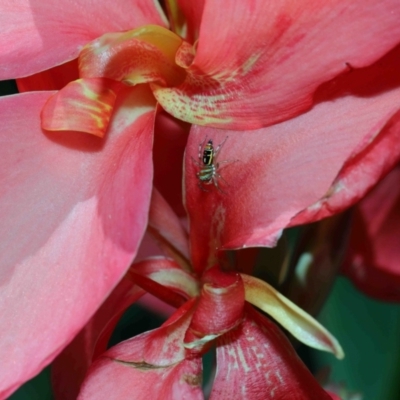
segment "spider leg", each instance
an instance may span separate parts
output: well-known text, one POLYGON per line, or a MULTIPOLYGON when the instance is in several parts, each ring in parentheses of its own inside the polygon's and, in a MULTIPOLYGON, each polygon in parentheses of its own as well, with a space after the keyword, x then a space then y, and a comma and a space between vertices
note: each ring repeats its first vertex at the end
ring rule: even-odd
POLYGON ((193 163, 200 168, 202 167, 202 165, 192 157, 191 158, 193 163))
POLYGON ((227 183, 222 177, 222 176, 216 173, 212 178, 212 181, 214 185, 217 189, 220 192, 225 194, 225 192, 223 191, 218 183, 218 179, 222 179, 225 183, 227 183))
POLYGON ((220 175, 221 174, 216 173, 215 174, 216 179, 219 179, 223 181, 225 185, 230 186, 228 182, 220 175))
POLYGON ((228 136, 226 136, 226 138, 215 148, 214 153, 214 158, 215 160, 217 156, 222 147, 227 140, 228 138, 228 136))
MULTIPOLYGON (((240 161, 237 159, 227 159, 229 160, 225 160, 218 162, 216 165, 219 169, 221 164, 226 164, 240 161)), ((223 168, 227 165, 223 165, 221 168, 223 168)))

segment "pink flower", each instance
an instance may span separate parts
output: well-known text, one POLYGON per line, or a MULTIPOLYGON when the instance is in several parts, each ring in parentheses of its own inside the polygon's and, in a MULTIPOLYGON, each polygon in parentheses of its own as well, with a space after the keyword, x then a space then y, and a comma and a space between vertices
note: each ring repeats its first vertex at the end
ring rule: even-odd
MULTIPOLYGON (((157 102, 174 116, 192 123, 185 158, 185 196, 191 227, 191 258, 195 272, 200 274, 215 264, 218 250, 273 244, 284 227, 313 220, 338 212, 356 201, 399 160, 398 81, 398 48, 383 56, 400 42, 399 5, 395 0, 381 2, 365 1, 306 2, 298 5, 291 2, 225 1, 223 24, 215 17, 221 9, 216 2, 168 2, 169 23, 175 34, 167 32, 167 19, 156 2, 120 0, 111 7, 107 2, 18 0, 11 2, 1 0, 0 5, 0 79, 21 78, 73 61, 89 41, 89 67, 80 69, 83 79, 72 83, 59 92, 29 92, 0 99, 1 130, 0 163, 1 185, 0 208, 1 222, 0 363, 8 366, 0 378, 0 396, 5 397, 55 358, 76 335, 124 275, 135 256, 147 224, 153 175, 152 144, 157 102), (118 43, 110 45, 109 38, 121 39, 121 34, 101 36, 108 33, 134 30, 143 27, 142 33, 153 32, 161 40, 140 38, 144 52, 138 81, 134 64, 111 69, 111 77, 106 72, 118 43), (199 190, 196 163, 199 143, 210 137, 216 145, 225 141, 219 160, 238 160, 220 169, 222 193, 211 185, 209 193, 199 190), (148 82, 127 88, 121 81, 148 82), (97 63, 104 55, 106 64, 97 63), (103 51, 96 55, 96 45, 103 51)), ((159 158, 154 160, 156 178, 164 165, 159 158)), ((55 71, 47 71, 43 82, 45 87, 55 71)), ((176 186, 176 175, 168 175, 165 180, 176 186)), ((181 165, 182 157, 175 156, 167 161, 181 165)), ((26 90, 36 77, 20 83, 26 90)), ((122 48, 124 55, 129 41, 123 35, 122 48)), ((69 63, 66 83, 73 74, 69 63)))
MULTIPOLYGON (((254 310, 248 303, 254 304, 269 314, 301 341, 313 347, 335 353, 340 359, 343 355, 342 350, 336 341, 321 325, 266 283, 248 275, 235 272, 225 272, 218 266, 209 269, 197 278, 191 271, 184 239, 185 233, 178 219, 156 191, 153 196, 149 222, 151 229, 175 257, 175 261, 161 257, 148 259, 133 265, 127 275, 103 306, 80 334, 56 361, 53 369, 56 394, 65 399, 75 399, 85 372, 89 368, 79 399, 119 399, 130 398, 134 392, 135 398, 203 398, 201 387, 202 378, 201 355, 215 345, 217 362, 216 375, 210 398, 257 399, 276 398, 311 399, 324 399, 328 397, 299 359, 287 339, 273 323, 254 310), (103 353, 118 316, 133 301, 143 293, 143 288, 179 308, 161 328, 143 334, 119 344, 103 353)), ((229 266, 225 261, 224 268, 228 270, 229 266)), ((239 271, 244 266, 238 265, 239 271)))

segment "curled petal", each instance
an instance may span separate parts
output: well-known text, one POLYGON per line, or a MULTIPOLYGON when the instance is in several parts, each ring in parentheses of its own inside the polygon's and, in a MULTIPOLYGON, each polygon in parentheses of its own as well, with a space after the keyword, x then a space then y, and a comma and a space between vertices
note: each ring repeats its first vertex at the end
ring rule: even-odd
MULTIPOLYGON (((199 292, 198 282, 194 277, 184 270, 173 260, 162 257, 153 257, 137 263, 134 266, 129 272, 134 283, 140 276, 145 277, 173 291, 178 293, 185 298, 189 298, 197 296, 199 292)), ((157 292, 152 293, 157 297, 157 292)))
POLYGON ((224 3, 224 25, 215 17, 220 11, 220 3, 209 1, 205 3, 194 61, 187 68, 187 78, 180 86, 172 88, 155 87, 155 95, 163 108, 176 117, 196 124, 236 130, 261 128, 297 115, 311 107, 314 93, 319 85, 352 68, 364 67, 376 61, 400 42, 400 3, 396 0, 382 2, 359 0, 340 0, 296 2, 284 0, 269 2, 258 0, 249 2, 229 0, 224 3))
POLYGON ((210 400, 228 399, 237 400, 267 400, 272 399, 311 400, 326 400, 330 398, 319 385, 301 361, 283 333, 269 320, 248 307, 244 321, 238 328, 229 332, 217 339, 217 370, 213 388, 211 393, 210 400))
POLYGON ((184 71, 175 62, 175 55, 183 40, 172 32, 159 26, 149 25, 128 32, 120 33, 108 33, 85 46, 79 56, 79 69, 81 78, 94 78, 103 77, 127 83, 131 85, 156 81, 163 85, 176 85, 184 79, 184 71))
POLYGON ((143 334, 123 342, 109 350, 96 360, 90 369, 79 396, 79 400, 93 399, 100 400, 117 400, 132 399, 133 393, 135 399, 141 400, 150 399, 203 399, 201 388, 201 357, 185 359, 185 350, 183 346, 183 336, 188 326, 192 312, 193 301, 187 303, 180 309, 160 328, 143 334))
POLYGON ((198 345, 200 349, 205 344, 238 325, 242 319, 245 295, 242 279, 239 274, 233 273, 226 273, 220 270, 218 266, 206 272, 205 282, 202 289, 199 300, 190 325, 185 338, 185 348, 195 349, 198 345))
POLYGON ((308 314, 293 303, 268 284, 260 279, 243 274, 241 274, 244 284, 246 300, 261 309, 272 317, 293 335, 296 339, 309 346, 321 350, 332 352, 337 358, 341 359, 344 357, 344 353, 338 341, 320 324, 308 314))
POLYGON ((150 23, 165 26, 167 22, 157 1, 137 0, 133 8, 131 0, 120 0, 111 7, 105 1, 95 0, 89 2, 85 0, 44 1, 34 0, 16 0, 12 2, 3 1, 0 6, 0 58, 2 62, 0 68, 0 80, 26 76, 48 69, 71 60, 77 58, 82 46, 107 32, 124 31, 150 23))
POLYGON ((1 226, 0 231, 0 312, 4 329, 0 330, 0 360, 14 360, 0 376, 0 397, 6 397, 22 383, 36 374, 62 350, 82 328, 121 278, 133 260, 147 224, 146 216, 150 202, 152 170, 151 151, 155 104, 151 95, 144 87, 121 93, 106 140, 75 132, 45 134, 40 128, 39 112, 53 92, 27 93, 0 99, 0 117, 5 121, 0 130, 0 179, 2 190, 0 201, 1 226))
POLYGON ((88 133, 100 137, 104 136, 111 118, 116 97, 119 87, 113 82, 106 79, 80 79, 70 83, 51 97, 49 99, 44 106, 41 113, 42 123, 42 128, 49 131, 75 131, 88 133))

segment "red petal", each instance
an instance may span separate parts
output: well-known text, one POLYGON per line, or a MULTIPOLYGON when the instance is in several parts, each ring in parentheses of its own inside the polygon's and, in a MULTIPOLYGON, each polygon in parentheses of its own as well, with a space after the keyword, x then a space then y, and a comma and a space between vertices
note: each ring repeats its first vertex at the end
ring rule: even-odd
POLYGON ((210 399, 253 400, 326 400, 330 398, 319 385, 301 361, 285 336, 275 325, 266 318, 257 313, 249 307, 245 320, 240 327, 225 334, 217 340, 217 370, 215 380, 210 399))
POLYGON ((367 294, 382 300, 400 302, 400 251, 399 247, 400 227, 400 164, 376 186, 356 207, 353 218, 353 225, 349 247, 349 252, 343 272, 363 291, 367 294))
POLYGON ((186 216, 186 212, 183 206, 182 183, 182 162, 188 135, 190 129, 190 125, 182 121, 177 120, 165 112, 161 111, 156 118, 153 150, 154 168, 154 185, 173 208, 177 215, 181 217, 186 216))
POLYGON ((172 22, 175 31, 191 43, 194 43, 198 38, 204 6, 205 0, 190 1, 184 0, 167 0, 166 3, 170 18, 169 18, 172 22))
POLYGON ((187 295, 197 295, 197 283, 185 274, 174 261, 161 258, 155 258, 133 264, 128 273, 114 290, 96 313, 81 331, 56 359, 52 364, 53 386, 58 399, 69 400, 75 400, 88 369, 94 359, 105 351, 109 340, 116 325, 125 310, 146 292, 134 284, 132 280, 131 272, 147 277, 170 288, 176 289, 187 295))
POLYGON ((348 65, 357 68, 369 65, 381 57, 400 41, 400 3, 396 0, 377 1, 373 0, 341 0, 296 2, 281 0, 270 2, 262 0, 246 1, 227 0, 221 9, 220 3, 209 1, 205 4, 195 60, 188 70, 189 74, 185 83, 178 87, 158 89, 155 94, 163 108, 176 117, 197 124, 238 130, 259 128, 287 119, 311 107, 314 92, 319 85, 348 70, 348 65), (223 24, 216 16, 223 10, 223 24))
POLYGON ((149 225, 148 229, 157 240, 162 248, 181 265, 183 269, 190 271, 189 250, 188 235, 181 223, 181 222, 168 204, 157 190, 153 188, 149 217, 149 225))
POLYGON ((190 321, 193 302, 188 302, 180 309, 160 328, 143 334, 119 344, 102 355, 92 366, 82 388, 79 396, 80 400, 94 399, 99 400, 121 400, 134 398, 139 400, 156 399, 172 400, 177 399, 203 399, 201 388, 201 358, 185 359, 185 350, 182 344, 184 334, 190 321))
POLYGON ((78 64, 78 60, 74 58, 74 60, 50 69, 24 78, 20 78, 16 80, 19 92, 43 90, 60 90, 69 83, 78 79, 79 77, 78 64))
POLYGON ((144 260, 135 264, 134 268, 129 271, 132 281, 143 287, 147 291, 157 296, 158 295, 157 291, 166 290, 159 297, 163 300, 164 295, 168 295, 168 291, 177 294, 176 301, 179 302, 183 299, 197 296, 199 292, 198 282, 194 277, 182 269, 175 261, 161 257, 155 257, 150 259, 144 260), (177 301, 177 297, 181 298, 177 301))
POLYGON ((0 397, 5 397, 50 362, 81 329, 119 280, 133 259, 147 223, 146 216, 150 201, 152 169, 151 157, 152 131, 154 120, 154 104, 146 103, 148 93, 139 88, 121 96, 106 140, 78 133, 44 134, 40 128, 39 112, 52 92, 28 93, 0 99, 0 117, 5 123, 1 126, 0 167, 2 193, 0 199, 1 230, 0 253, 1 276, 0 309, 4 329, 0 331, 0 360, 13 360, 1 374, 0 397), (137 111, 130 108, 137 105, 137 111))
POLYGON ((111 7, 108 3, 100 0, 89 1, 81 0, 70 0, 45 2, 34 0, 17 0, 10 2, 2 1, 0 8, 0 56, 2 63, 0 70, 0 80, 30 75, 45 70, 73 59, 77 57, 82 46, 105 33, 132 29, 144 25, 152 23, 164 26, 165 22, 160 8, 156 2, 145 0, 135 0, 134 7, 131 0, 120 0, 111 7))
POLYGON ((214 264, 213 251, 208 254, 203 249, 239 248, 245 246, 273 246, 283 228, 290 224, 307 222, 342 210, 360 198, 400 156, 400 116, 396 113, 399 107, 400 89, 388 90, 381 88, 379 92, 361 97, 343 95, 333 101, 320 103, 307 113, 286 122, 257 131, 233 132, 195 126, 191 131, 186 152, 185 169, 186 205, 190 219, 191 233, 192 259, 195 269, 201 270, 214 264), (198 157, 199 145, 211 138, 215 147, 224 142, 218 154, 219 164, 217 182, 220 190, 214 185, 201 185, 197 174, 201 168, 195 163, 202 164, 198 157), (335 192, 327 192, 345 162, 349 163, 351 175, 344 167, 345 174, 337 181, 341 184, 335 192), (294 216, 310 206, 310 210, 291 221, 294 216), (351 155, 355 148, 358 156, 351 155))
POLYGON ((53 95, 46 103, 41 112, 42 124, 42 128, 49 131, 73 131, 89 133, 100 137, 104 136, 109 124, 117 94, 120 88, 115 82, 105 79, 81 79, 71 82, 60 91, 53 95))
POLYGON ((245 303, 245 292, 242 280, 239 274, 235 273, 226 273, 222 271, 216 266, 206 272, 202 282, 204 282, 197 307, 195 311, 189 328, 185 337, 185 348, 195 349, 199 346, 200 352, 203 345, 238 325, 242 319, 244 303, 245 303))
POLYGON ((175 63, 175 55, 182 43, 182 38, 165 28, 154 25, 149 25, 123 33, 107 33, 84 47, 79 56, 79 69, 81 78, 97 78, 102 77, 124 82, 132 85, 156 81, 162 85, 176 85, 182 82, 185 74, 183 69, 175 63))
POLYGON ((131 279, 125 277, 118 285, 96 313, 74 339, 52 363, 52 386, 55 397, 59 400, 75 400, 79 393, 80 387, 95 355, 93 353, 97 343, 97 355, 104 352, 111 334, 118 320, 126 308, 137 300, 145 291, 132 283, 131 279), (98 340, 101 333, 101 342, 99 345, 98 340), (105 333, 104 330, 105 326, 107 328, 105 333))

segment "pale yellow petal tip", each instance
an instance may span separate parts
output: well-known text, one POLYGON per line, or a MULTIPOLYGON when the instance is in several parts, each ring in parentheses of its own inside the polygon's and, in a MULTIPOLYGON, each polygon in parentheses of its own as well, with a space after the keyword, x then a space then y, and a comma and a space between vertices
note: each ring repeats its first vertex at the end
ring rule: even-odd
POLYGON ((333 353, 338 360, 343 360, 345 358, 345 354, 340 344, 336 340, 334 352, 333 353))
POLYGON ((267 283, 257 278, 245 274, 241 274, 245 289, 245 299, 268 314, 293 335, 298 340, 304 344, 316 349, 333 353, 337 359, 344 359, 344 351, 335 337, 331 334, 317 321, 310 315, 288 299, 267 283))

